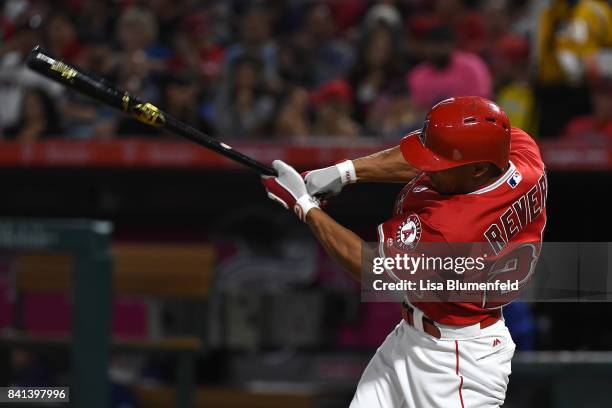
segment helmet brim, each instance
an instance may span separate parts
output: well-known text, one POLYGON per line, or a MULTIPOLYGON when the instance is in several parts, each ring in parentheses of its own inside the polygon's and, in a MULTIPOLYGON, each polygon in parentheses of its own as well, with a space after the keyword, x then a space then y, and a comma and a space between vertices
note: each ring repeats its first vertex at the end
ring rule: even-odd
POLYGON ((419 132, 415 132, 403 138, 400 144, 400 149, 405 160, 414 167, 422 171, 429 172, 433 172, 445 170, 451 168, 460 166, 470 162, 455 161, 442 157, 438 155, 423 145, 419 138, 419 132))

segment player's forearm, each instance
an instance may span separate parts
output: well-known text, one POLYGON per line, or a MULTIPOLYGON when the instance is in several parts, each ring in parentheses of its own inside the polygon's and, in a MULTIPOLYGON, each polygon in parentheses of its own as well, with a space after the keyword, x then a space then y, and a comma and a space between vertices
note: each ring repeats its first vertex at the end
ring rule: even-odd
POLYGON ((330 257, 344 267, 355 280, 360 281, 361 277, 363 241, 356 234, 340 225, 323 211, 318 209, 313 209, 308 212, 306 222, 309 226, 316 237, 330 257))
POLYGON ((353 160, 358 182, 407 182, 413 179, 420 172, 406 162, 398 146, 361 158, 353 160))

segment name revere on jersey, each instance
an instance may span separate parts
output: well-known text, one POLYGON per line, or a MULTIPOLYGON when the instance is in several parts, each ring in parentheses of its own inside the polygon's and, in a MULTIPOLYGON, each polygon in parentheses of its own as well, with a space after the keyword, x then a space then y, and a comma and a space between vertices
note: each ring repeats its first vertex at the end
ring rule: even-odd
MULTIPOLYGON (((540 252, 542 237, 546 222, 546 200, 548 187, 545 169, 538 147, 531 137, 520 129, 512 127, 511 134, 510 165, 504 174, 491 184, 469 194, 451 195, 442 195, 433 190, 430 182, 424 173, 405 186, 397 198, 393 217, 379 226, 378 231, 381 256, 392 256, 393 248, 399 247, 417 251, 419 243, 440 243, 453 252, 453 243, 479 243, 488 260, 487 271, 492 277, 502 270, 506 271, 511 267, 526 284, 531 276, 540 252)), ((407 293, 408 300, 436 322, 449 325, 463 325, 474 324, 497 312, 496 308, 511 300, 499 302, 487 302, 486 293, 476 302, 419 302, 417 297, 407 293)))

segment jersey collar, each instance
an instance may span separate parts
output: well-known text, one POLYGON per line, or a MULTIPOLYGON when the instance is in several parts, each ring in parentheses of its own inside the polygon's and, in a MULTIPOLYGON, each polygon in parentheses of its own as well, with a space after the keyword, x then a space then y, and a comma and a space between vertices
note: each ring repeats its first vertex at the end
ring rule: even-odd
POLYGON ((480 189, 468 194, 481 194, 492 191, 502 185, 513 175, 516 170, 516 166, 510 160, 509 167, 505 173, 501 176, 494 182, 480 189))

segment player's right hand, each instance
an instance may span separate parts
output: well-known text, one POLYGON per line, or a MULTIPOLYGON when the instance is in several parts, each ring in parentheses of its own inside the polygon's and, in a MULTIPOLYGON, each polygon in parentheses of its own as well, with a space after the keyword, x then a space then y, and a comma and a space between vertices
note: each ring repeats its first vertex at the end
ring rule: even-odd
POLYGON ((305 174, 304 178, 309 195, 323 198, 338 195, 345 185, 355 183, 357 180, 355 169, 351 160, 346 160, 336 164, 336 165, 320 169, 310 171, 305 174))
POLYGON ((265 188, 269 198, 279 203, 287 209, 293 210, 300 220, 305 222, 307 213, 313 208, 320 208, 318 200, 307 193, 305 183, 301 175, 292 167, 280 160, 275 160, 272 164, 272 166, 279 176, 262 176, 261 181, 265 188))

